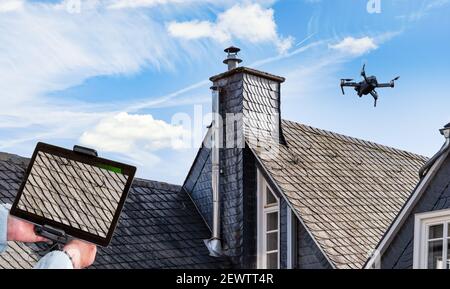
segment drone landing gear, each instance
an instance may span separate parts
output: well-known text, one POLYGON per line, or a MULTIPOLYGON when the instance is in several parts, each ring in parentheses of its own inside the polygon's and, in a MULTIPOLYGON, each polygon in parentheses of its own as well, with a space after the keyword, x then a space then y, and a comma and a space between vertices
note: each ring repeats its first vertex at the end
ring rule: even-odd
POLYGON ((378 106, 377 105, 378 95, 376 91, 374 89, 373 91, 369 93, 373 96, 374 100, 374 107, 378 106))

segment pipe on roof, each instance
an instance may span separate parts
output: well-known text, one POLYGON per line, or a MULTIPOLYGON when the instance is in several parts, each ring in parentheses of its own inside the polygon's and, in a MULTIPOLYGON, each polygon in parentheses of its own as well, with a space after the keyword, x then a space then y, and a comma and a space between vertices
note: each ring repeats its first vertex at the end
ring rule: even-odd
POLYGON ((211 87, 212 91, 213 117, 213 122, 211 127, 213 131, 212 136, 211 150, 212 170, 212 186, 213 208, 213 214, 212 235, 210 239, 204 241, 210 253, 210 256, 217 257, 222 256, 222 243, 220 237, 220 162, 220 157, 219 153, 220 143, 220 131, 221 125, 219 105, 219 88, 214 86, 215 87, 211 87))
POLYGON ((240 48, 232 46, 227 48, 223 51, 227 53, 227 57, 223 62, 225 65, 226 63, 228 67, 228 71, 238 68, 240 62, 241 64, 242 60, 243 59, 238 58, 238 53, 240 52, 240 48))
POLYGON ((440 129, 441 134, 444 135, 445 139, 446 139, 444 144, 438 152, 421 167, 419 171, 419 177, 422 178, 425 176, 431 167, 436 161, 438 159, 450 148, 450 123, 448 123, 448 124, 443 127, 445 128, 440 129))

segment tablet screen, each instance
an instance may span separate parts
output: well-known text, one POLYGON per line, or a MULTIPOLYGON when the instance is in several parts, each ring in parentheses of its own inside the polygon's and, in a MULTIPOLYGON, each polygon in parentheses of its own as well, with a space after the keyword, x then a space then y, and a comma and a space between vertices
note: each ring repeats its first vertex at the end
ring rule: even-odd
POLYGON ((26 219, 42 225, 48 224, 65 229, 70 228, 69 233, 84 232, 81 237, 96 236, 98 240, 106 240, 111 229, 115 224, 117 212, 121 210, 123 196, 128 192, 130 180, 134 175, 134 171, 128 166, 117 163, 111 163, 106 160, 77 154, 71 151, 57 150, 45 150, 41 144, 35 153, 26 178, 13 208, 28 216, 26 219))

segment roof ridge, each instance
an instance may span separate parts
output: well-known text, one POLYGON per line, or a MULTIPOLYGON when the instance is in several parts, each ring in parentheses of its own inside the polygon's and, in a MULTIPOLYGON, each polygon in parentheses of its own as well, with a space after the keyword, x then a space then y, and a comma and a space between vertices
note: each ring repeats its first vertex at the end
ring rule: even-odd
POLYGON ((12 154, 4 152, 0 152, 0 161, 9 162, 20 165, 26 165, 29 163, 30 159, 25 157, 20 156, 16 154, 12 154))
POLYGON ((159 181, 143 179, 141 178, 135 178, 133 181, 133 186, 139 186, 149 188, 154 188, 170 190, 180 190, 182 187, 179 185, 159 181))
POLYGON ((329 130, 321 129, 315 127, 290 120, 282 119, 282 122, 286 123, 300 126, 308 129, 310 133, 321 134, 328 137, 333 137, 338 138, 343 141, 352 143, 358 145, 362 145, 376 148, 384 151, 389 153, 393 153, 405 155, 405 154, 412 158, 422 160, 426 160, 430 158, 416 153, 415 153, 401 149, 377 143, 373 141, 364 140, 364 139, 330 131, 329 130))

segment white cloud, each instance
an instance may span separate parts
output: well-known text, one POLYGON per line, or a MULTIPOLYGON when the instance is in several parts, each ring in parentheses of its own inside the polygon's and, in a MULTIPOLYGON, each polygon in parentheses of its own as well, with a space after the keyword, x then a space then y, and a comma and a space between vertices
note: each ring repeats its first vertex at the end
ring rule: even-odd
MULTIPOLYGON (((0 122, 0 132, 2 136, 0 143, 0 149, 5 150, 17 149, 18 140, 31 142, 39 136, 49 139, 77 139, 86 128, 93 125, 106 114, 117 111, 117 107, 107 103, 98 105, 79 102, 73 100, 47 96, 51 92, 57 96, 57 91, 66 89, 82 83, 92 77, 104 75, 126 75, 138 72, 146 67, 161 68, 170 68, 177 54, 177 49, 173 44, 173 40, 167 35, 164 25, 157 23, 138 11, 118 11, 99 9, 92 0, 83 3, 81 13, 74 14, 63 7, 67 1, 56 4, 48 4, 25 2, 19 12, 0 14, 0 104, 0 119, 5 120, 0 122)), ((7 3, 18 2, 1 0, 0 5, 2 9, 18 7, 7 3)))
POLYGON ((280 38, 276 44, 277 48, 281 55, 282 54, 286 54, 294 44, 295 38, 291 36, 287 36, 289 37, 281 38, 280 38))
POLYGON ((145 67, 154 67, 158 69, 164 67, 170 67, 176 54, 173 42, 166 34, 164 26, 154 21, 147 16, 136 11, 83 10, 78 14, 72 14, 65 9, 61 9, 61 5, 26 4, 20 13, 4 13, 0 18, 0 46, 2 50, 0 57, 0 85, 2 89, 0 93, 0 99, 2 103, 12 101, 10 95, 14 95, 14 102, 40 98, 49 91, 62 90, 81 83, 90 77, 102 75, 132 74, 139 71, 145 67))
POLYGON ((329 45, 329 48, 336 50, 340 52, 354 56, 359 56, 367 53, 378 48, 377 44, 376 44, 374 39, 366 36, 361 38, 347 37, 338 43, 329 45))
POLYGON ((178 149, 183 148, 187 145, 185 141, 189 136, 189 132, 185 130, 182 126, 175 126, 160 120, 156 120, 150 115, 130 114, 124 112, 104 118, 92 129, 87 131, 81 136, 80 140, 82 144, 94 147, 103 151, 114 152, 125 154, 131 154, 140 151, 157 151, 165 148, 178 149))
POLYGON ((292 37, 284 38, 277 33, 277 27, 274 17, 274 10, 269 8, 264 8, 259 4, 237 4, 218 15, 215 22, 194 20, 185 22, 170 22, 167 26, 168 32, 174 37, 189 40, 207 38, 223 43, 229 42, 235 39, 256 44, 261 43, 274 43, 277 47, 280 53, 284 53, 291 48, 294 40, 292 37))
POLYGON ((22 9, 24 4, 22 0, 2 0, 0 3, 0 13, 5 12, 17 11, 22 9))
POLYGON ((168 26, 168 30, 171 35, 175 37, 182 38, 190 40, 202 38, 212 37, 217 39, 221 41, 229 40, 229 35, 220 32, 216 33, 216 28, 214 24, 208 21, 191 20, 193 21, 181 22, 182 23, 176 22, 171 22, 168 26))

